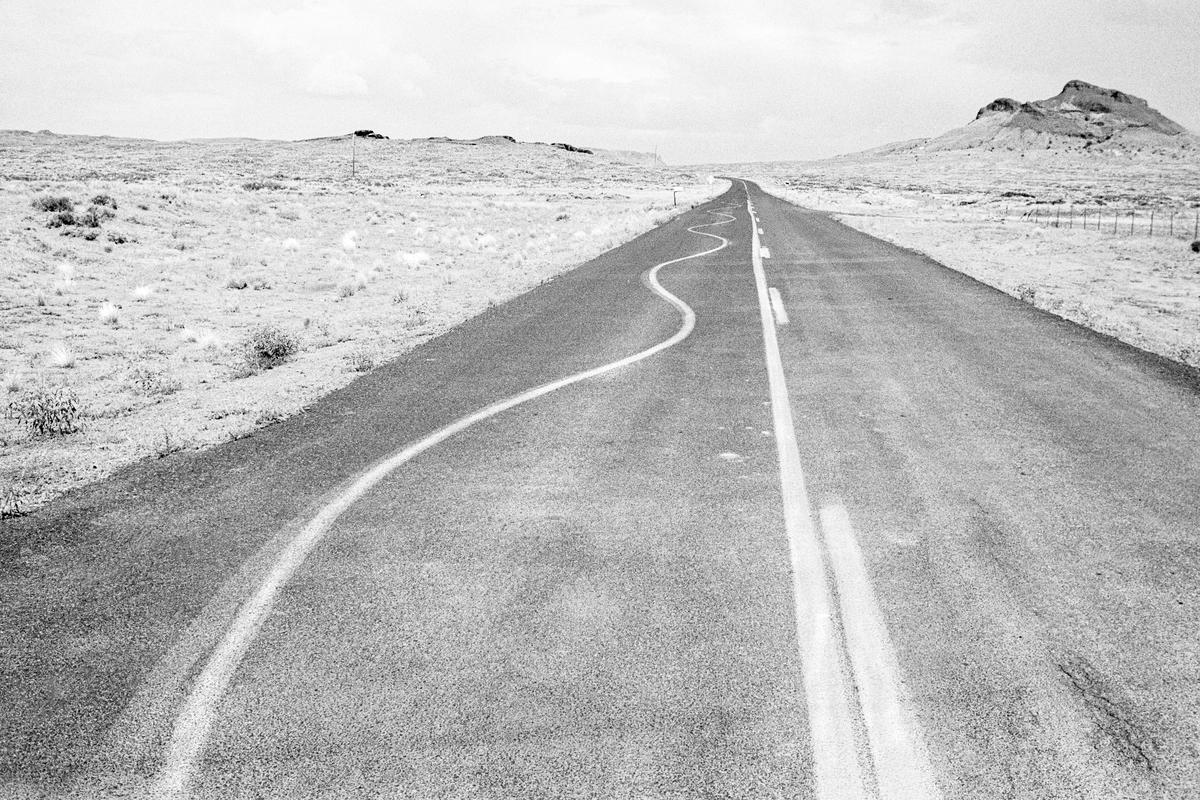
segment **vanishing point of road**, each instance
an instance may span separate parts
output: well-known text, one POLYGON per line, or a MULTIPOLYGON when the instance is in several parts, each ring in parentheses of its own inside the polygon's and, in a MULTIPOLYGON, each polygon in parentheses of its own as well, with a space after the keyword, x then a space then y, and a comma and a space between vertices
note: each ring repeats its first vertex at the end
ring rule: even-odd
POLYGON ((991 798, 1200 798, 1200 381, 1196 372, 1056 318, 933 262, 734 181, 726 194, 425 344, 285 421, 218 448, 141 463, 6 526, 0 537, 0 798, 785 798, 901 800, 991 798))

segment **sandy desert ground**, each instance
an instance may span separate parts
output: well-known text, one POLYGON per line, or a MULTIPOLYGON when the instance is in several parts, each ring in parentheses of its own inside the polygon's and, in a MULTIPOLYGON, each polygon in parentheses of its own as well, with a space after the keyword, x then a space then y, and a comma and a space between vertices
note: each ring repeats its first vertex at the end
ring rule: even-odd
POLYGON ((1200 207, 1200 158, 1195 151, 1145 154, 962 150, 915 154, 847 156, 823 161, 742 165, 719 172, 755 178, 767 190, 803 206, 832 213, 848 225, 925 254, 953 268, 1047 310, 1142 348, 1200 367, 1200 255, 1191 250, 1200 207))
POLYGON ((606 157, 496 139, 476 144, 440 141, 412 142, 359 139, 354 145, 356 177, 349 180, 352 142, 346 138, 293 143, 234 140, 174 143, 8 132, 0 133, 3 173, 0 179, 0 403, 0 516, 27 513, 72 486, 103 477, 131 461, 224 442, 289 415, 381 362, 618 244, 727 186, 700 173, 628 164, 606 157), (35 436, 23 414, 38 397, 78 402, 78 432, 35 436), (297 351, 273 369, 247 359, 253 337, 297 351), (77 223, 51 227, 59 213, 33 206, 42 197, 71 199, 77 223), (682 188, 674 208, 671 187, 682 188))

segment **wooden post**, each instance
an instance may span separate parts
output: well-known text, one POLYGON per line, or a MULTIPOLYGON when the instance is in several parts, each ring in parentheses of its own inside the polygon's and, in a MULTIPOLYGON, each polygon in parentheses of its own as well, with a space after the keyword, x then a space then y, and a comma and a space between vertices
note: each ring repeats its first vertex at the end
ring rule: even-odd
POLYGON ((1133 235, 1136 210, 1131 210, 1130 233, 1130 235, 1133 235))
POLYGON ((1117 232, 1118 219, 1119 215, 1115 209, 1114 211, 1114 215, 1113 234, 1116 234, 1117 232))
POLYGON ((1155 209, 1152 207, 1151 212, 1148 236, 1153 237, 1154 233, 1154 227, 1155 209))

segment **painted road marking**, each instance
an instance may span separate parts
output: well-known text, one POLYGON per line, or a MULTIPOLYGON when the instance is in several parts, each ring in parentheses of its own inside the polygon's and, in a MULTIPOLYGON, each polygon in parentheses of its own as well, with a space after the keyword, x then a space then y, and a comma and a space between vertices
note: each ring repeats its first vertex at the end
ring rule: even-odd
POLYGON ((823 507, 820 514, 821 526, 835 579, 845 637, 869 742, 881 800, 935 800, 939 795, 919 727, 902 696, 899 667, 846 510, 840 505, 823 507))
MULTIPOLYGON (((836 680, 828 675, 829 669, 839 669, 842 661, 829 653, 839 646, 831 621, 821 542, 814 530, 800 466, 791 411, 776 337, 765 308, 768 295, 756 234, 752 242, 752 260, 758 292, 785 506, 785 521, 791 546, 799 644, 805 672, 804 681, 811 721, 818 800, 867 797, 867 791, 859 769, 855 744, 836 737, 842 726, 842 715, 850 713, 827 699, 815 701, 811 693, 825 688, 848 705, 839 672, 836 680), (828 779, 829 770, 854 768, 856 781, 845 775, 839 783, 828 779), (804 612, 812 617, 807 623, 812 640, 806 640, 804 612), (797 550, 807 548, 802 564, 797 565, 797 550), (810 669, 821 673, 819 678, 809 678, 810 669), (817 638, 826 634, 832 642, 817 638)), ((869 763, 875 786, 871 794, 882 800, 938 800, 940 796, 917 720, 910 711, 903 695, 899 665, 846 511, 841 505, 822 508, 820 519, 838 598, 838 612, 870 756, 869 763)), ((752 217, 757 224, 747 186, 743 183, 752 217)))
POLYGON ((771 257, 769 249, 765 246, 760 246, 760 254, 761 258, 766 259, 772 258, 771 257))
POLYGON ((216 715, 216 706, 225 693, 231 679, 285 585, 341 514, 394 470, 429 449, 477 423, 516 406, 584 380, 639 362, 675 345, 687 338, 695 327, 695 314, 691 307, 663 287, 656 278, 661 268, 714 253, 728 246, 729 239, 696 229, 734 222, 735 216, 711 211, 729 219, 688 227, 688 231, 719 240, 719 244, 706 250, 658 264, 642 275, 645 285, 677 309, 681 316, 681 326, 673 336, 651 347, 625 358, 536 387, 523 393, 495 403, 458 420, 395 453, 358 478, 320 512, 285 547, 252 596, 240 606, 227 631, 192 684, 176 720, 163 767, 154 780, 154 796, 161 798, 185 798, 196 764, 204 752, 216 715))
POLYGON ((765 233, 763 229, 764 228, 759 227, 757 229, 758 233, 761 237, 765 233))
POLYGON ((777 288, 771 286, 768 291, 771 308, 774 316, 775 322, 777 326, 783 326, 789 323, 788 315, 781 296, 777 288))
POLYGON ((853 264, 868 264, 903 263, 904 260, 896 257, 884 257, 880 258, 849 258, 845 259, 835 258, 809 259, 789 259, 786 263, 799 266, 812 265, 853 264))
POLYGON ((773 423, 780 473, 785 525, 791 562, 796 631, 812 740, 817 800, 859 800, 867 796, 855 744, 849 695, 843 678, 832 605, 823 556, 813 520, 800 462, 790 404, 772 316, 754 213, 748 190, 743 181, 752 220, 752 265, 758 296, 773 423))

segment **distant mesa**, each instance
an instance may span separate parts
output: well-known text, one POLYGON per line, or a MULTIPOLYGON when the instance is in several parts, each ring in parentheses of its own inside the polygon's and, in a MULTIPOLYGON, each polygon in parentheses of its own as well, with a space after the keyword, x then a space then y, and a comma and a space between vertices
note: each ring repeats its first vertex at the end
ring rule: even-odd
POLYGON ((1009 115, 999 123, 1007 127, 1021 128, 1096 141, 1106 141, 1120 131, 1132 128, 1141 128, 1172 136, 1187 132, 1184 128, 1150 107, 1146 101, 1117 90, 1106 89, 1083 81, 1071 80, 1059 94, 1046 100, 1024 103, 1002 97, 979 110, 976 120, 995 114, 1009 115))
MULTIPOLYGON (((491 135, 477 138, 473 140, 467 140, 466 143, 477 144, 488 144, 505 146, 519 144, 518 140, 514 137, 509 135, 491 135)), ((446 140, 449 141, 462 141, 460 140, 446 140)))
POLYGON ((551 144, 551 146, 571 152, 586 154, 594 154, 594 151, 589 149, 579 147, 566 143, 556 142, 551 144))
POLYGON ((607 160, 637 165, 655 167, 666 166, 657 154, 644 152, 582 147, 564 142, 523 142, 510 135, 490 135, 467 140, 444 137, 428 137, 422 141, 437 143, 472 146, 525 147, 549 147, 584 156, 598 156, 607 160))
MULTIPOLYGON (((346 138, 357 139, 391 140, 394 146, 433 145, 448 145, 462 147, 488 147, 510 149, 516 154, 518 148, 547 148, 585 158, 593 156, 606 161, 655 168, 667 166, 656 153, 583 147, 563 142, 523 142, 510 135, 491 135, 470 139, 461 139, 442 136, 392 140, 388 136, 370 129, 357 129, 347 134, 331 135, 294 140, 305 143, 324 143, 332 145, 345 142, 346 138)), ((105 136, 69 136, 45 130, 36 133, 22 130, 0 130, 0 136, 32 137, 37 136, 47 136, 85 140, 107 139, 114 138, 105 136)), ((180 140, 199 142, 261 141, 268 142, 272 140, 236 139, 227 138, 180 140)))
POLYGON ((1068 81, 1059 94, 1044 100, 1022 102, 1009 97, 998 98, 980 109, 971 123, 936 137, 891 144, 866 152, 879 155, 957 150, 1068 150, 1135 153, 1144 152, 1194 152, 1200 149, 1200 139, 1150 106, 1146 100, 1115 89, 1108 89, 1080 80, 1068 81))

